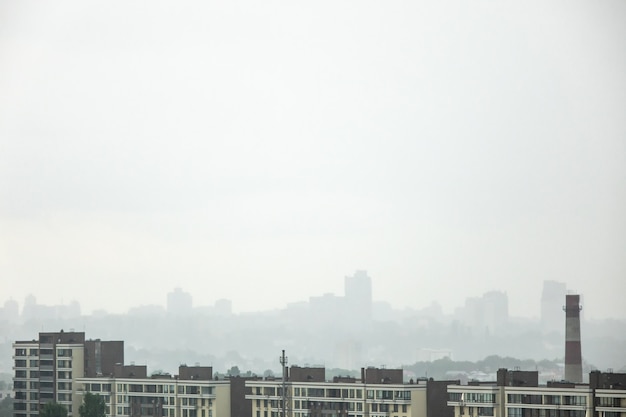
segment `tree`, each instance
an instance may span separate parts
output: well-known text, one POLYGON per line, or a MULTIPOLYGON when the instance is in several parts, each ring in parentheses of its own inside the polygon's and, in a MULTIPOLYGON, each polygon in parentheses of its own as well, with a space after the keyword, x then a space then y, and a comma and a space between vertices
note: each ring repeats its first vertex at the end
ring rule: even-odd
POLYGON ((105 403, 104 398, 96 394, 90 392, 86 392, 83 398, 83 402, 79 409, 79 413, 80 417, 105 417, 106 411, 106 407, 105 403))
POLYGON ((40 417, 67 417, 68 413, 67 409, 64 405, 53 402, 47 402, 42 408, 40 412, 40 417))
POLYGON ((231 376, 239 376, 241 372, 240 371, 238 367, 239 366, 235 366, 237 365, 233 366, 228 370, 227 374, 231 376))
POLYGON ((0 402, 0 417, 13 417, 13 411, 14 413, 13 405, 14 401, 12 397, 8 396, 5 396, 0 402))

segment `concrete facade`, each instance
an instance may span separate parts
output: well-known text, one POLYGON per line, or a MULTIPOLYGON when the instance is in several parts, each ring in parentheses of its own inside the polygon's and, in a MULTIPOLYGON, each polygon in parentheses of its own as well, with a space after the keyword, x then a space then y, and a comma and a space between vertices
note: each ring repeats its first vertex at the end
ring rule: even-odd
MULTIPOLYGON (((320 368, 312 368, 310 373, 306 368, 296 367, 297 373, 290 372, 285 386, 286 392, 285 410, 288 417, 427 417, 426 396, 426 385, 424 381, 416 384, 405 384, 402 380, 402 370, 370 368, 362 369, 362 378, 336 378, 332 381, 326 381, 318 376, 320 368), (304 375, 318 375, 315 380, 304 375)), ((251 401, 252 411, 251 417, 282 417, 282 379, 267 379, 263 380, 246 381, 246 386, 249 392, 245 398, 251 401)))
POLYGON ((448 405, 454 408, 454 417, 492 416, 497 417, 626 417, 626 374, 618 374, 594 372, 590 374, 591 384, 582 384, 563 381, 549 383, 544 386, 537 385, 536 371, 509 371, 500 369, 498 373, 498 382, 469 385, 448 385, 448 405))
POLYGON ((145 366, 117 366, 115 376, 81 378, 77 380, 77 396, 81 401, 84 393, 89 392, 102 396, 105 400, 107 417, 119 416, 124 417, 154 416, 163 417, 231 417, 231 397, 230 382, 226 380, 217 381, 213 379, 212 368, 199 366, 189 367, 183 365, 179 367, 179 375, 173 376, 165 374, 148 377, 145 366))
POLYGON ((13 343, 14 375, 14 417, 34 417, 39 415, 39 410, 45 403, 56 402, 66 407, 70 417, 77 414, 80 401, 74 394, 75 380, 86 375, 90 369, 111 369, 114 361, 123 361, 123 342, 116 342, 114 347, 108 348, 108 342, 98 342, 99 346, 97 355, 95 350, 96 345, 86 341, 84 332, 43 332, 39 334, 39 338, 29 341, 17 341, 13 343), (86 355, 89 351, 92 362, 88 361, 86 355), (101 349, 107 352, 106 356, 101 356, 101 349))

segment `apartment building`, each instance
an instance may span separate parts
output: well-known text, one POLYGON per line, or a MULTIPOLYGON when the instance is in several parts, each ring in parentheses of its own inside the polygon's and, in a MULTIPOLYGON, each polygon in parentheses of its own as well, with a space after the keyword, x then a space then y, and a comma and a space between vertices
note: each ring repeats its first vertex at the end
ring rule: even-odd
POLYGON ((14 375, 14 417, 35 417, 39 415, 39 410, 45 403, 56 402, 65 406, 69 416, 77 415, 81 400, 74 395, 75 380, 86 375, 94 375, 113 370, 114 363, 123 362, 123 341, 85 340, 84 332, 61 332, 39 332, 39 338, 28 341, 17 341, 13 343, 14 375))
MULTIPOLYGON (((112 417, 132 417, 147 416, 170 417, 231 417, 231 380, 213 380, 212 367, 180 365, 178 375, 160 374, 148 376, 146 366, 125 365, 116 365, 113 375, 107 376, 80 378, 76 380, 76 394, 80 400, 87 391, 104 397, 106 408, 106 415, 112 417)), ((241 399, 243 402, 243 390, 241 390, 241 399)))
POLYGON ((594 392, 594 417, 626 417, 626 373, 619 373, 592 371, 589 375, 589 386, 594 392))
POLYGON ((595 371, 590 374, 590 383, 550 382, 544 386, 538 386, 538 373, 534 371, 510 371, 501 368, 498 372, 497 381, 490 383, 471 383, 467 385, 448 385, 448 405, 454 408, 454 417, 492 416, 497 417, 626 417, 626 374, 608 374, 595 371))
MULTIPOLYGON (((403 371, 399 369, 364 368, 361 372, 361 378, 337 377, 330 381, 325 381, 325 368, 311 367, 302 368, 293 366, 288 369, 285 385, 285 413, 290 417, 426 417, 427 412, 426 393, 426 380, 408 384, 403 382, 403 371)), ((281 417, 283 405, 283 383, 281 379, 267 379, 246 381, 247 394, 245 398, 251 401, 252 417, 281 417)))

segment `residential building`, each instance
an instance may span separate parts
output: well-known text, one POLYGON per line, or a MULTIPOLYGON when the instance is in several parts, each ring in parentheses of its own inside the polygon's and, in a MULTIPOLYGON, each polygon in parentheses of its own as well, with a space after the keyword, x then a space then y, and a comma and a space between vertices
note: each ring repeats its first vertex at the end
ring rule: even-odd
POLYGON ((619 373, 592 371, 589 375, 589 384, 594 393, 595 398, 594 403, 595 412, 594 417, 626 417, 626 373, 619 373))
POLYGON ((511 371, 501 368, 497 374, 497 381, 488 383, 470 383, 466 385, 448 385, 448 405, 454 408, 454 417, 494 416, 499 417, 626 417, 626 374, 608 374, 595 371, 590 374, 590 384, 574 383, 562 381, 549 382, 544 386, 538 385, 538 371, 511 371))
MULTIPOLYGON (((325 381, 325 368, 291 366, 288 371, 285 386, 285 411, 289 417, 427 417, 426 382, 404 383, 402 369, 363 368, 360 379, 349 377, 336 377, 331 381, 325 381)), ((283 379, 267 378, 263 380, 253 380, 245 382, 248 393, 245 398, 251 400, 252 413, 250 417, 281 417, 283 404, 283 379)))
POLYGON ((80 401, 74 394, 75 379, 89 375, 93 376, 113 369, 113 364, 124 361, 123 341, 86 341, 84 332, 61 332, 41 332, 37 340, 27 341, 17 341, 13 343, 14 375, 14 417, 37 417, 40 409, 47 402, 56 402, 65 406, 70 417, 77 414, 80 401))
MULTIPOLYGON (((231 398, 231 380, 214 380, 211 367, 180 365, 178 375, 158 374, 147 376, 146 366, 128 365, 116 365, 113 375, 81 378, 77 380, 77 397, 81 400, 86 392, 96 393, 105 399, 107 417, 132 417, 147 416, 170 417, 231 417, 231 401, 236 400, 231 398)), ((247 417, 251 411, 240 408, 237 417, 247 417)), ((243 402, 243 389, 239 389, 240 399, 239 403, 243 402)), ((242 388, 244 383, 238 383, 242 388)))

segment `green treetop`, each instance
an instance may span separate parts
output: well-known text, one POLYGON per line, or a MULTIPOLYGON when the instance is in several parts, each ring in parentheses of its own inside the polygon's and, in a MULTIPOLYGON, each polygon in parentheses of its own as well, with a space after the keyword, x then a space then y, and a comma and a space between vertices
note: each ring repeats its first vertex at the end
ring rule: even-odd
POLYGON ((42 417, 67 417, 68 413, 67 409, 64 405, 53 402, 48 403, 44 404, 39 414, 42 417))
POLYGON ((79 413, 80 417, 105 417, 106 411, 105 413, 106 407, 104 398, 96 394, 92 394, 91 392, 86 392, 83 398, 83 402, 79 409, 79 413))

